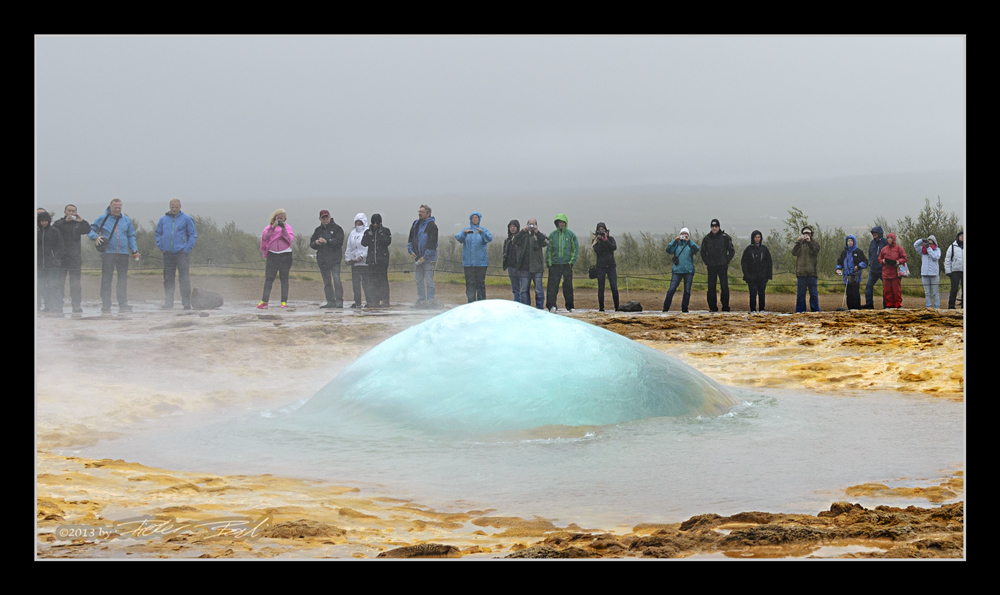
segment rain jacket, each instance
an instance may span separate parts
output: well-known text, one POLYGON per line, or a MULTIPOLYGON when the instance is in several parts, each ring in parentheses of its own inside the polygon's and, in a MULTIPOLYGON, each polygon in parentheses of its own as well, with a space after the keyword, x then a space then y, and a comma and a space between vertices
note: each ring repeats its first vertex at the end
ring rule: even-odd
POLYGON ((957 238, 948 248, 945 259, 945 270, 946 274, 950 274, 953 272, 960 272, 964 271, 963 257, 964 251, 963 246, 959 246, 957 238))
POLYGON ((544 272, 545 262, 544 248, 548 245, 549 241, 547 236, 540 232, 533 234, 526 228, 521 230, 514 236, 513 241, 517 251, 517 256, 516 269, 520 271, 528 271, 535 274, 544 272))
POLYGON ((316 258, 318 266, 325 268, 331 267, 339 263, 344 243, 344 232, 341 226, 337 225, 331 217, 330 223, 325 226, 322 224, 315 229, 310 239, 310 247, 317 251, 316 258), (324 238, 327 243, 321 244, 316 243, 319 238, 324 238))
MULTIPOLYGON (((797 241, 792 250, 792 254, 797 257, 796 262, 796 277, 818 277, 817 268, 818 254, 820 250, 820 246, 814 237, 807 242, 804 240, 797 241)), ((813 228, 809 228, 811 232, 813 228)))
POLYGON ((550 267, 553 265, 563 265, 565 264, 574 265, 579 255, 579 247, 577 238, 574 232, 570 231, 568 227, 568 220, 565 214, 559 214, 555 216, 556 229, 548 235, 548 247, 546 251, 546 265, 550 267), (560 230, 557 221, 563 221, 567 223, 567 226, 560 230))
POLYGON ((510 268, 515 269, 518 261, 517 247, 513 241, 515 236, 520 230, 520 225, 518 220, 514 219, 508 223, 508 236, 505 240, 503 246, 503 259, 502 266, 504 271, 510 268), (512 224, 516 229, 514 233, 510 233, 509 229, 512 224))
POLYGON ((154 232, 156 246, 160 251, 175 254, 180 252, 191 253, 197 239, 197 234, 194 219, 181 211, 175 216, 168 212, 158 221, 154 232))
POLYGON ((856 236, 852 235, 848 235, 845 239, 845 247, 838 259, 838 263, 836 269, 843 271, 843 281, 845 285, 849 282, 850 275, 857 274, 860 276, 860 271, 868 267, 868 261, 863 251, 858 248, 856 236), (849 249, 846 242, 850 239, 854 241, 854 247, 849 249), (853 267, 858 267, 860 270, 856 274, 853 267))
POLYGON ((916 252, 921 258, 921 275, 938 277, 940 270, 939 263, 941 255, 941 250, 936 244, 936 238, 931 237, 935 244, 928 244, 926 254, 922 254, 922 240, 918 238, 914 243, 913 247, 916 252))
POLYGON ((435 262, 437 258, 438 236, 439 231, 434 217, 430 215, 427 219, 422 221, 418 218, 412 225, 408 236, 407 251, 410 254, 416 254, 420 258, 424 258, 425 262, 435 262))
MULTIPOLYGON (((37 261, 37 269, 56 269, 61 267, 64 250, 64 245, 62 237, 59 231, 51 223, 51 219, 48 214, 43 214, 45 219, 50 223, 44 228, 39 225, 37 228, 37 242, 38 246, 37 261)), ((40 214, 39 221, 43 218, 40 214)))
POLYGON ((84 220, 70 222, 65 220, 65 218, 60 218, 53 223, 53 227, 59 230, 63 240, 64 247, 63 264, 63 268, 79 267, 82 263, 82 254, 81 249, 80 236, 89 234, 91 224, 84 220))
POLYGON ((882 228, 879 226, 875 226, 869 231, 878 233, 879 237, 877 240, 873 238, 870 243, 868 253, 868 257, 870 273, 877 277, 881 275, 882 266, 878 260, 880 252, 887 244, 887 240, 882 228))
POLYGON ((111 254, 128 254, 138 251, 135 236, 135 229, 129 217, 123 213, 119 216, 117 228, 115 225, 116 218, 110 215, 110 207, 107 207, 103 215, 97 218, 91 226, 91 230, 88 234, 89 239, 96 241, 99 235, 108 240, 107 248, 105 252, 111 254))
POLYGON ((391 234, 390 230, 382 225, 382 218, 380 214, 374 213, 371 222, 379 224, 378 229, 374 229, 369 225, 362 236, 361 245, 368 248, 366 261, 369 266, 376 266, 386 270, 389 264, 389 246, 391 243, 391 234))
POLYGON ((367 216, 363 213, 359 213, 354 217, 354 221, 361 220, 364 224, 360 231, 354 226, 346 239, 346 248, 344 254, 345 261, 355 266, 367 266, 366 260, 367 256, 368 248, 361 245, 361 241, 368 226, 367 216), (359 258, 363 260, 358 263, 351 262, 359 258))
MULTIPOLYGON (((890 245, 886 245, 881 251, 878 258, 879 263, 882 265, 882 279, 893 279, 898 277, 898 264, 902 264, 907 262, 907 256, 904 249, 897 243, 890 245), (886 259, 895 260, 897 264, 893 265, 885 262, 886 259)), ((887 238, 891 237, 895 242, 896 236, 891 232, 887 234, 887 238)))
MULTIPOLYGON (((592 245, 596 255, 596 266, 600 268, 607 268, 616 267, 616 263, 614 253, 617 248, 615 239, 609 233, 606 240, 602 240, 597 238, 595 229, 594 239, 592 245)), ((606 230, 607 226, 600 222, 597 227, 602 227, 606 230)))
POLYGON ((675 238, 666 246, 666 253, 673 255, 678 259, 678 263, 672 266, 672 273, 681 274, 694 273, 694 255, 698 253, 700 248, 693 240, 679 240, 675 238))
POLYGON ((455 239, 463 244, 462 257, 463 267, 488 267, 487 243, 492 242, 493 236, 486 228, 481 227, 482 219, 482 215, 478 212, 474 212, 470 214, 470 225, 455 235, 455 239), (472 224, 471 221, 472 216, 478 216, 480 224, 472 224), (467 230, 472 230, 474 233, 466 233, 467 230))
POLYGON ((731 261, 735 254, 735 248, 732 240, 730 236, 720 229, 717 234, 709 233, 703 237, 701 247, 701 258, 707 266, 725 266, 731 261))
POLYGON ((278 225, 269 225, 263 230, 260 248, 262 255, 266 260, 268 252, 284 252, 290 249, 294 240, 294 233, 292 228, 286 221, 284 226, 278 225))
POLYGON ((748 283, 762 283, 772 279, 773 264, 769 250, 762 242, 758 244, 753 244, 753 238, 760 234, 763 240, 762 233, 758 230, 754 230, 751 234, 751 244, 745 249, 741 259, 741 268, 743 275, 743 280, 748 283))

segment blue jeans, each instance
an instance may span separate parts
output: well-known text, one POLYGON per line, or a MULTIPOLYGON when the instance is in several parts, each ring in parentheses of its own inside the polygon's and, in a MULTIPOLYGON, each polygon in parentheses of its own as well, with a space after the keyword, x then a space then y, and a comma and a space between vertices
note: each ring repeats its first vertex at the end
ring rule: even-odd
POLYGON ((512 267, 508 267, 508 273, 511 284, 511 287, 514 301, 521 302, 520 276, 518 271, 512 267))
POLYGON ((435 287, 433 279, 436 265, 436 261, 426 261, 422 264, 414 260, 414 275, 417 287, 417 297, 418 301, 431 300, 435 299, 435 287))
POLYGON ((797 277, 796 313, 802 313, 806 312, 806 301, 805 296, 808 288, 810 298, 809 304, 811 311, 817 312, 821 311, 819 307, 818 292, 818 279, 814 276, 797 277))
POLYGON ((533 281, 535 285, 535 292, 536 308, 540 309, 544 309, 544 304, 545 294, 543 284, 543 272, 533 273, 529 271, 518 270, 521 303, 531 306, 531 298, 530 285, 533 281))
POLYGON ((936 275, 931 276, 927 275, 921 275, 925 296, 925 303, 926 307, 930 308, 933 301, 933 308, 940 308, 939 277, 936 275))
POLYGON ((684 286, 681 309, 682 312, 688 312, 694 273, 672 273, 670 284, 663 305, 663 311, 669 311, 674 294, 681 281, 684 280, 684 286))

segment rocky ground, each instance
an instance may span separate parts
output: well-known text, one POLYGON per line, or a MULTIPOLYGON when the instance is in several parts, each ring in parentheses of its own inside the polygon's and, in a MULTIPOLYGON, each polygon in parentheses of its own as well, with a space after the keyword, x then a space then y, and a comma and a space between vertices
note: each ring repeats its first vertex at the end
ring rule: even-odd
MULTIPOLYGON (((442 513, 413 502, 367 497, 356 488, 271 476, 224 476, 150 468, 137 461, 92 460, 54 454, 53 449, 129 433, 142 424, 178 412, 210 416, 233 407, 281 404, 324 385, 331 373, 379 341, 432 315, 404 306, 414 291, 410 282, 392 285, 394 307, 389 312, 319 311, 321 287, 295 280, 290 310, 261 312, 253 308, 261 280, 200 278, 194 283, 225 294, 228 302, 222 310, 201 313, 158 310, 160 285, 156 276, 136 276, 129 281, 134 313, 100 315, 98 302, 86 300, 84 315, 39 316, 36 326, 36 470, 37 556, 45 558, 216 557, 236 558, 515 557, 892 557, 964 557, 963 475, 960 471, 934 485, 894 489, 877 483, 844 487, 844 499, 813 516, 749 511, 723 518, 708 511, 681 523, 607 528, 556 525, 547 519, 498 517, 489 509, 442 513), (865 510, 849 500, 859 495, 880 497, 886 505, 865 510), (893 507, 899 496, 926 498, 928 507, 893 507), (118 526, 109 520, 144 516, 148 521, 118 526), (245 525, 219 525, 219 518, 239 517, 245 525), (88 534, 87 526, 107 529, 107 534, 88 534)), ((832 312, 800 315, 693 312, 689 314, 649 312, 633 315, 593 312, 597 300, 580 292, 575 316, 674 355, 724 384, 841 393, 845 391, 912 392, 944 398, 964 406, 964 335, 962 311, 926 311, 921 300, 900 311, 832 312)), ((439 284, 439 298, 449 304, 464 304, 463 286, 439 284)), ((94 278, 83 295, 96 297, 94 278)), ((734 293, 733 306, 747 298, 734 293)))

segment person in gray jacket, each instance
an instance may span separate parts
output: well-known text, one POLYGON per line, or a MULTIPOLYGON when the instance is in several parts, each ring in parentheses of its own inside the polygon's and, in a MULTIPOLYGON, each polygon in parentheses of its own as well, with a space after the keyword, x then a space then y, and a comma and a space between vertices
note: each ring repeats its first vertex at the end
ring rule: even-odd
POLYGON ((921 275, 925 296, 925 308, 940 308, 939 281, 940 260, 941 252, 933 233, 925 238, 919 238, 914 242, 913 247, 921 258, 921 275))

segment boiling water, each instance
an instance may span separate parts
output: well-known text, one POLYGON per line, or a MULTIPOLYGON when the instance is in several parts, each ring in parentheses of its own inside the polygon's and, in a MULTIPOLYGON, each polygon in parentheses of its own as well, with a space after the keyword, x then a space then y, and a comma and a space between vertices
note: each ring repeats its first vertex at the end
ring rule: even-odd
POLYGON ((194 428, 179 422, 157 432, 149 431, 79 451, 83 456, 121 458, 176 470, 275 475, 331 480, 445 510, 496 509, 497 513, 530 517, 534 515, 592 526, 645 521, 675 522, 707 511, 725 515, 748 510, 815 513, 840 499, 867 505, 887 503, 846 496, 842 489, 865 482, 921 486, 965 465, 963 407, 942 400, 912 395, 866 393, 837 396, 728 389, 741 403, 719 416, 658 417, 586 428, 548 427, 533 432, 464 436, 437 435, 346 409, 341 416, 330 415, 321 427, 303 421, 302 400, 283 409, 240 414, 194 428))

